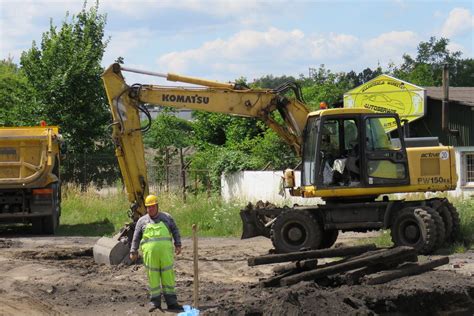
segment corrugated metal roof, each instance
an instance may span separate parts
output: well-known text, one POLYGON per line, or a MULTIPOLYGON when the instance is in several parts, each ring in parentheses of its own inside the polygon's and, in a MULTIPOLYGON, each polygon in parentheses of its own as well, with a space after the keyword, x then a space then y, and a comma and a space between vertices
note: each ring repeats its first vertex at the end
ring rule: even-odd
MULTIPOLYGON (((464 104, 470 106, 474 106, 474 87, 449 87, 449 100, 464 104)), ((425 87, 427 92, 427 96, 433 99, 443 100, 443 87, 425 87)))

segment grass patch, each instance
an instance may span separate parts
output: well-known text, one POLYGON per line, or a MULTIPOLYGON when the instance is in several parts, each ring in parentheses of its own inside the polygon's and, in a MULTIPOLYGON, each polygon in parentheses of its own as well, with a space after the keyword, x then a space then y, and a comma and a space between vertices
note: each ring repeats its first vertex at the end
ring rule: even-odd
POLYGON ((455 244, 453 250, 456 252, 464 252, 469 249, 472 249, 474 245, 474 199, 466 200, 462 200, 454 201, 454 205, 457 209, 459 213, 460 217, 461 229, 461 241, 455 244))
POLYGON ((212 196, 208 199, 206 195, 188 196, 187 203, 183 203, 180 195, 174 194, 161 194, 159 197, 160 209, 171 214, 175 220, 183 236, 191 236, 192 232, 192 224, 198 224, 199 236, 221 236, 225 237, 232 236, 237 237, 241 235, 242 229, 241 219, 239 213, 244 206, 238 203, 225 202, 218 196, 212 196))
POLYGON ((110 236, 119 231, 122 226, 129 221, 127 214, 129 204, 125 194, 120 193, 99 193, 92 188, 82 193, 79 187, 71 186, 63 186, 62 201, 61 223, 57 235, 104 236, 102 235, 110 236))
MULTIPOLYGON (((66 186, 63 189, 61 224, 58 231, 58 235, 107 236, 111 236, 127 223, 130 222, 127 213, 129 205, 126 195, 120 188, 109 193, 99 192, 92 188, 82 193, 78 187, 66 186)), ((199 236, 241 236, 242 226, 239 213, 243 206, 237 203, 227 203, 217 196, 212 196, 208 199, 205 194, 196 196, 188 194, 187 203, 183 202, 180 194, 169 193, 158 195, 160 209, 171 214, 175 220, 183 236, 192 236, 192 224, 198 224, 199 236)))

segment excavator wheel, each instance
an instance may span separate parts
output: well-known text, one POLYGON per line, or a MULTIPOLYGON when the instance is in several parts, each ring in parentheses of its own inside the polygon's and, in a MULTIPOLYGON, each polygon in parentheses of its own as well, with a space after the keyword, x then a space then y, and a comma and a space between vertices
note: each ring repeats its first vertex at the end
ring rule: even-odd
POLYGON ((439 213, 432 208, 428 207, 422 207, 430 214, 434 221, 436 226, 436 236, 437 234, 436 240, 436 244, 434 249, 438 249, 442 247, 446 240, 446 235, 445 224, 442 217, 441 217, 439 213))
POLYGON ((419 254, 429 254, 434 250, 437 240, 437 228, 434 219, 428 211, 422 208, 414 207, 408 207, 401 210, 396 216, 391 226, 391 234, 393 243, 397 246, 410 246, 416 249, 419 254))
POLYGON ((298 211, 291 209, 283 212, 278 216, 273 225, 270 233, 272 242, 277 253, 285 253, 299 251, 302 249, 316 249, 320 248, 323 236, 321 225, 311 213, 307 211, 298 211))
POLYGON ((334 245, 338 237, 339 231, 336 229, 330 229, 324 231, 322 241, 320 247, 319 246, 320 249, 329 248, 334 245))
POLYGON ((442 205, 436 209, 443 221, 445 229, 445 239, 446 241, 450 241, 453 230, 453 219, 451 215, 451 213, 446 205, 442 205))
POLYGON ((461 234, 460 225, 460 219, 459 214, 456 209, 452 204, 448 202, 446 206, 451 216, 452 224, 452 230, 450 235, 447 235, 448 241, 455 241, 460 239, 460 232, 461 234))

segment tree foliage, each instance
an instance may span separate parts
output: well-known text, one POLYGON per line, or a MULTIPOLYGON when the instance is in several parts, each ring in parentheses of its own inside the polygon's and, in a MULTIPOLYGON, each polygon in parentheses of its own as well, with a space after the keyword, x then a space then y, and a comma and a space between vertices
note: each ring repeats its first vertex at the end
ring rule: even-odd
POLYGON ((14 62, 10 59, 0 61, 0 126, 13 126, 38 125, 42 117, 41 113, 41 109, 35 97, 34 89, 32 87, 29 83, 23 72, 14 62))
POLYGON ((474 59, 461 59, 462 54, 459 50, 453 52, 449 50, 449 40, 445 38, 440 38, 432 37, 426 42, 422 42, 418 45, 417 52, 417 56, 413 57, 407 54, 403 55, 403 63, 392 70, 394 76, 403 80, 422 86, 438 86, 442 85, 442 72, 444 64, 448 64, 450 71, 450 86, 474 86, 474 59))
POLYGON ((51 22, 49 30, 43 33, 41 42, 39 46, 34 42, 29 50, 23 53, 21 57, 21 65, 25 75, 34 90, 34 96, 41 105, 41 115, 48 119, 48 123, 59 125, 70 150, 63 174, 64 180, 75 181, 94 180, 99 183, 108 177, 115 174, 115 161, 108 159, 103 159, 103 156, 109 156, 112 152, 106 127, 110 121, 105 94, 100 76, 103 70, 100 63, 108 41, 104 39, 104 29, 106 22, 106 16, 98 13, 98 3, 87 11, 85 4, 82 10, 76 15, 71 16, 67 15, 59 28, 51 22), (83 167, 85 156, 89 158, 86 171, 83 167), (95 162, 89 159, 95 156, 99 157, 95 162))

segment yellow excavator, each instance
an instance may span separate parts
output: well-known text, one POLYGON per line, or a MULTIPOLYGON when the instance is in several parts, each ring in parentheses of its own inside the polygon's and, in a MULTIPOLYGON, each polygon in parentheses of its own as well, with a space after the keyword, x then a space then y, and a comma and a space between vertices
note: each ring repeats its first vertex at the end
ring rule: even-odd
MULTIPOLYGON (((446 198, 435 198, 410 201, 389 198, 386 194, 406 192, 429 192, 454 190, 457 182, 454 148, 440 145, 436 138, 404 138, 404 129, 397 114, 378 113, 365 109, 326 109, 310 112, 304 102, 298 84, 289 82, 275 89, 256 89, 233 83, 226 83, 172 74, 167 74, 131 69, 116 63, 110 66, 102 75, 113 119, 113 142, 131 207, 130 216, 134 222, 145 213, 144 198, 149 193, 142 134, 150 125, 143 127, 140 120, 140 111, 149 117, 146 105, 156 105, 224 113, 237 116, 258 118, 264 122, 292 147, 301 158, 301 184, 296 185, 294 170, 284 170, 284 185, 291 195, 307 198, 320 197, 324 202, 314 206, 274 207, 248 207, 240 213, 243 223, 242 239, 258 236, 265 236, 271 239, 276 251, 280 253, 295 251, 306 248, 315 249, 331 247, 335 243, 339 231, 361 231, 390 229, 394 244, 412 246, 422 253, 429 253, 456 237, 460 228, 458 212, 446 198), (171 81, 192 84, 200 87, 178 87, 142 84, 127 85, 123 75, 125 71, 161 77, 171 81), (293 93, 291 98, 286 93, 290 89, 293 93)), ((127 260, 128 248, 134 227, 133 222, 112 238, 101 238, 94 247, 95 262, 114 264, 127 260)))

